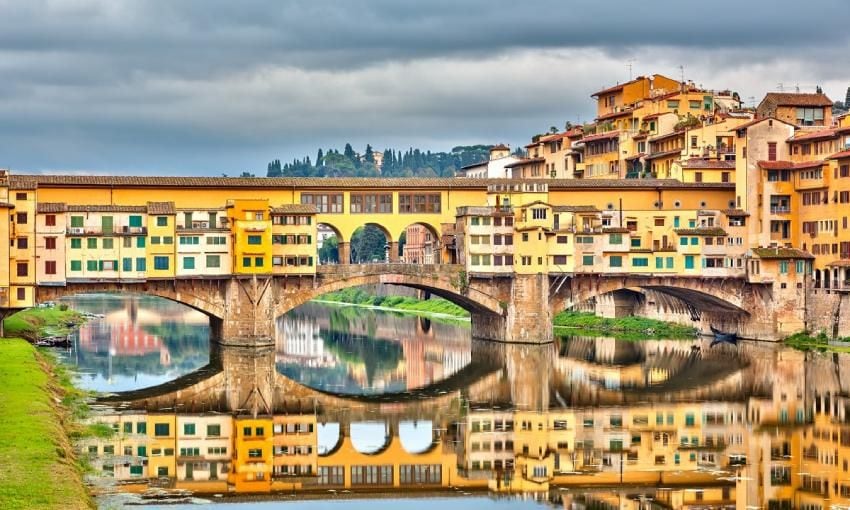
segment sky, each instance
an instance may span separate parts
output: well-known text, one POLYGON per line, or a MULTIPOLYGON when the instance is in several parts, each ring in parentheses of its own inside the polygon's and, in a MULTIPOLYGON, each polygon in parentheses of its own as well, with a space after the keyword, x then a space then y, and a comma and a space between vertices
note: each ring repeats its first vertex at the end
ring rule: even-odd
POLYGON ((590 94, 634 75, 659 73, 692 81, 707 88, 736 90, 746 103, 757 102, 768 91, 813 91, 818 84, 834 100, 843 100, 850 81, 850 36, 847 0, 721 0, 690 5, 679 0, 580 2, 569 0, 289 0, 143 0, 0 0, 0 166, 14 172, 155 175, 234 175, 247 171, 263 175, 270 159, 314 158, 318 148, 342 148, 347 141, 362 152, 368 142, 375 148, 450 150, 454 145, 507 143, 517 147, 552 126, 591 120, 596 109, 590 94))

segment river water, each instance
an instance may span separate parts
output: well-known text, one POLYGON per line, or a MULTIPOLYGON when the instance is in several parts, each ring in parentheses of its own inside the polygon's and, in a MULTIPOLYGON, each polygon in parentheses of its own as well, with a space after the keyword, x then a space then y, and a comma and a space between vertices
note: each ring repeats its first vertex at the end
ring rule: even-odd
POLYGON ((808 510, 850 507, 850 426, 847 422, 850 354, 805 353, 767 342, 710 346, 710 339, 623 341, 608 337, 563 337, 546 346, 494 344, 471 339, 468 322, 440 320, 353 307, 310 303, 278 319, 275 346, 250 350, 209 344, 207 317, 183 306, 152 297, 98 295, 69 299, 71 307, 104 316, 83 326, 62 358, 80 373, 80 384, 101 394, 90 421, 113 431, 108 437, 82 439, 78 447, 93 467, 89 479, 102 507, 196 508, 198 504, 232 508, 480 508, 660 509, 665 508, 804 508, 808 510))

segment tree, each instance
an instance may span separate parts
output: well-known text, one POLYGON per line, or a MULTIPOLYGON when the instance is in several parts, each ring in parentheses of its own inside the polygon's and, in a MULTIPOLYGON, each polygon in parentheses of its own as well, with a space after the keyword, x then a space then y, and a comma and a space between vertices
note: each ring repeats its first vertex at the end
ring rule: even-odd
POLYGON ((549 132, 552 134, 557 134, 559 131, 557 127, 556 126, 552 126, 549 128, 549 132))
POLYGON ((370 144, 367 144, 364 155, 364 159, 366 162, 373 163, 374 165, 375 161, 373 151, 373 150, 370 144))
POLYGON ((324 162, 324 158, 322 149, 320 147, 318 150, 316 161, 316 167, 318 167, 323 166, 324 162))
POLYGON ((377 226, 371 225, 367 225, 356 230, 352 236, 350 244, 351 254, 352 260, 356 263, 367 263, 375 261, 382 262, 386 259, 386 246, 388 242, 384 233, 377 226))
POLYGON ((335 234, 334 236, 329 237, 323 241, 322 246, 318 251, 317 256, 320 263, 339 263, 339 259, 338 240, 335 234))
POLYGON ((850 85, 847 89, 844 103, 845 105, 846 106, 850 105, 850 85))
POLYGON ((255 176, 254 174, 247 171, 243 171, 240 176, 242 178, 256 177, 255 176))

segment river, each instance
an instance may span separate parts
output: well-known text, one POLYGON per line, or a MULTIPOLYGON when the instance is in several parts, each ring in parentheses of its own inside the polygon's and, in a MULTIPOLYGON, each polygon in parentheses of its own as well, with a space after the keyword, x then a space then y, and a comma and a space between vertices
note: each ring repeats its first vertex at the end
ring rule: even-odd
POLYGON ((625 341, 604 337, 563 337, 545 346, 495 344, 471 339, 468 324, 359 308, 310 303, 278 319, 275 346, 251 350, 210 344, 208 321, 202 314, 158 298, 98 295, 70 299, 71 307, 104 316, 83 326, 62 358, 81 374, 80 385, 101 393, 90 421, 115 430, 111 437, 82 439, 78 447, 94 469, 89 478, 104 509, 144 503, 150 508, 189 508, 212 503, 224 508, 433 508, 574 508, 578 509, 711 508, 825 508, 850 504, 850 425, 847 421, 850 354, 804 353, 772 343, 709 346, 709 339, 625 341))

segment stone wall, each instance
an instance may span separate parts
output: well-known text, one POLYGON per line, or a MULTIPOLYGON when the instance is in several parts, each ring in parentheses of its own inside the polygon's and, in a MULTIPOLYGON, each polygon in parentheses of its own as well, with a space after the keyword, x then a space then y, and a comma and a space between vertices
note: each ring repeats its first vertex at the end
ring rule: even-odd
POLYGON ((807 329, 812 333, 816 334, 822 331, 832 338, 850 336, 850 297, 845 293, 840 293, 823 289, 809 289, 805 305, 807 322, 807 329))

